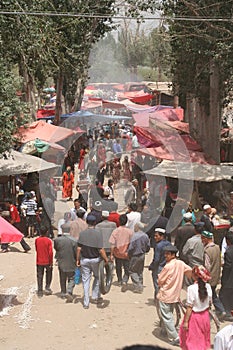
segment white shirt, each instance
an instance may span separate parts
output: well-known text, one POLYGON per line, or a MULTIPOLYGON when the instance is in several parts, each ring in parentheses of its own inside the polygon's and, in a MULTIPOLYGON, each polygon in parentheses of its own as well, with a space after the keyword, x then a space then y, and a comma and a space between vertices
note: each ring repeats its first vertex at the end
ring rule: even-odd
POLYGON ((129 228, 134 231, 134 225, 139 222, 141 221, 141 213, 132 211, 133 212, 128 213, 127 216, 128 220, 126 224, 126 227, 129 228))
POLYGON ((139 148, 140 146, 139 141, 138 143, 138 139, 136 135, 135 134, 132 138, 132 147, 135 148, 139 148))
POLYGON ((195 312, 201 312, 209 308, 210 303, 212 300, 212 290, 210 284, 206 283, 207 293, 208 295, 204 302, 201 301, 198 294, 198 285, 199 284, 195 283, 194 284, 188 287, 187 290, 187 304, 191 306, 192 306, 192 310, 195 312))
POLYGON ((233 348, 233 324, 226 326, 217 333, 214 340, 214 350, 232 350, 233 348))
MULTIPOLYGON (((78 218, 76 214, 76 210, 75 208, 71 208, 70 210, 71 216, 71 220, 73 221, 77 219, 78 218)), ((80 206, 80 207, 79 209, 85 212, 83 219, 86 220, 88 214, 87 212, 84 208, 80 206)))

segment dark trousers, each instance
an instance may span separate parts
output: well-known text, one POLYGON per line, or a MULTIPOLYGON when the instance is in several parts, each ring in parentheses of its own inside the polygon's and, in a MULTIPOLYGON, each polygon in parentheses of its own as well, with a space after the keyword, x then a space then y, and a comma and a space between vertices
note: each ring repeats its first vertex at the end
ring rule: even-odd
POLYGON ((216 310, 216 311, 221 313, 225 311, 224 307, 222 303, 216 293, 216 286, 211 286, 212 292, 212 298, 214 306, 216 310))
POLYGON ((115 258, 116 270, 117 277, 119 282, 127 283, 129 278, 129 261, 130 260, 126 259, 115 258), (122 278, 122 267, 124 270, 124 275, 122 278))
POLYGON ((23 237, 22 240, 20 242, 21 245, 24 250, 27 251, 31 249, 29 245, 28 245, 24 239, 23 237))
POLYGON ((67 293, 72 295, 75 284, 74 280, 75 272, 75 271, 66 272, 62 270, 59 267, 59 272, 60 282, 61 292, 62 294, 66 294, 67 291, 67 293), (68 280, 68 285, 67 283, 68 280))
MULTIPOLYGON (((29 245, 28 245, 24 239, 23 237, 22 240, 20 242, 21 245, 25 252, 26 251, 27 251, 31 249, 29 245)), ((1 249, 8 249, 9 245, 9 243, 4 243, 1 245, 1 249)))
POLYGON ((44 270, 46 270, 46 282, 45 289, 49 289, 51 284, 52 278, 52 270, 53 270, 52 266, 48 265, 37 265, 37 276, 38 292, 42 292, 43 290, 43 284, 44 270))
MULTIPOLYGON (((26 251, 27 251, 31 249, 29 245, 28 245, 24 239, 23 237, 22 240, 20 242, 21 245, 25 252, 26 251)), ((17 223, 14 223, 14 225, 21 233, 22 231, 22 229, 21 222, 17 223)))
POLYGON ((229 313, 230 313, 231 310, 233 310, 233 288, 225 288, 222 286, 220 290, 219 295, 220 299, 224 306, 226 312, 229 313))
POLYGON ((136 286, 141 287, 143 286, 143 272, 144 268, 145 254, 139 254, 141 255, 131 257, 129 264, 129 273, 132 280, 132 281, 136 286))

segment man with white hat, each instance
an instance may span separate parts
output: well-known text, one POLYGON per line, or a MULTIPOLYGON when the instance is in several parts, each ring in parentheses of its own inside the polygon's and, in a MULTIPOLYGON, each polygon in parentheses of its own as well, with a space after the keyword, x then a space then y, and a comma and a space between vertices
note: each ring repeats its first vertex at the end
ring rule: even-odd
POLYGON ((200 219, 201 222, 204 222, 204 226, 203 230, 210 231, 208 232, 213 232, 214 227, 210 217, 212 210, 211 206, 209 204, 205 204, 203 207, 203 214, 200 219))
POLYGON ((159 289, 157 279, 158 281, 158 275, 162 270, 166 263, 164 252, 163 248, 171 244, 170 242, 165 239, 166 232, 165 229, 161 228, 155 228, 154 235, 154 239, 156 243, 155 247, 154 248, 154 255, 153 260, 149 266, 149 270, 152 271, 152 277, 155 291, 154 294, 154 299, 155 299, 159 289))
POLYGON ((109 211, 105 210, 103 210, 102 213, 102 222, 101 222, 96 225, 96 228, 102 233, 103 241, 103 248, 104 248, 107 255, 110 255, 111 250, 111 246, 109 242, 110 237, 113 231, 114 230, 118 227, 117 226, 115 222, 108 221, 109 213, 109 211))
POLYGON ((191 212, 187 212, 183 214, 183 218, 185 222, 186 223, 182 226, 181 226, 178 228, 175 240, 175 245, 179 251, 179 256, 181 260, 185 260, 184 256, 182 255, 182 251, 184 246, 188 239, 195 235, 195 231, 194 227, 192 223, 192 214, 191 212))

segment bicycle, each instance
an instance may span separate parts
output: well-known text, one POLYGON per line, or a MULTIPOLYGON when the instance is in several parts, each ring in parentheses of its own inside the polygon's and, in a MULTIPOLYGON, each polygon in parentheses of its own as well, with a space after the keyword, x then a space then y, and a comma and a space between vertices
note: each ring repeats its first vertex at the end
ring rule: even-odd
MULTIPOLYGON (((187 302, 183 301, 179 300, 179 301, 173 304, 173 315, 174 323, 176 328, 179 328, 180 322, 182 317, 183 318, 184 316, 187 308, 186 303, 187 302)), ((210 320, 212 320, 216 328, 216 334, 220 329, 220 322, 217 316, 213 310, 209 309, 210 320)), ((160 320, 160 327, 163 328, 163 324, 158 302, 156 298, 156 304, 155 302, 157 314, 160 320)))

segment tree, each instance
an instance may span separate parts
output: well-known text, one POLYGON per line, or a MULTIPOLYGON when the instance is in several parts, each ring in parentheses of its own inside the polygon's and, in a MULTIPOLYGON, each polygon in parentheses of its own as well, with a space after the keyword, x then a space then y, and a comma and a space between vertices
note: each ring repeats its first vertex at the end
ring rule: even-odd
MULTIPOLYGON (((31 105, 31 113, 35 115, 35 92, 40 90, 48 75, 53 76, 56 83, 57 96, 56 107, 56 124, 60 123, 62 93, 65 97, 68 111, 80 109, 80 107, 85 85, 88 79, 88 62, 91 48, 96 42, 112 29, 112 19, 114 14, 122 12, 122 1, 98 0, 94 1, 90 0, 81 1, 67 0, 24 0, 2 0, 0 9, 6 11, 21 12, 17 16, 13 14, 0 15, 0 25, 3 35, 4 59, 18 64, 20 73, 23 77, 24 83, 24 97, 31 105)), ((132 16, 140 16, 140 11, 148 9, 152 11, 157 1, 150 1, 150 5, 141 0, 132 0, 127 2, 127 7, 123 6, 125 13, 132 16)))
POLYGON ((226 2, 222 1, 214 2, 211 0, 188 0, 172 1, 162 0, 163 9, 166 15, 171 17, 169 24, 169 31, 171 36, 172 56, 173 62, 172 67, 174 88, 180 97, 181 104, 186 107, 189 114, 189 120, 192 135, 199 141, 205 152, 211 156, 218 164, 220 160, 220 142, 221 110, 224 100, 228 94, 229 84, 227 84, 233 72, 233 45, 232 43, 233 33, 231 20, 233 13, 232 1, 226 2), (215 17, 226 20, 213 21, 215 17), (176 17, 185 18, 182 20, 175 20, 176 17))
POLYGON ((27 106, 22 102, 21 97, 19 92, 21 87, 19 79, 15 78, 15 73, 10 69, 13 68, 6 65, 0 56, 0 82, 1 80, 0 89, 0 131, 1 129, 0 136, 0 154, 2 154, 6 151, 10 150, 14 145, 18 138, 11 136, 15 134, 19 126, 23 125, 29 121, 29 115, 27 110, 27 106))

